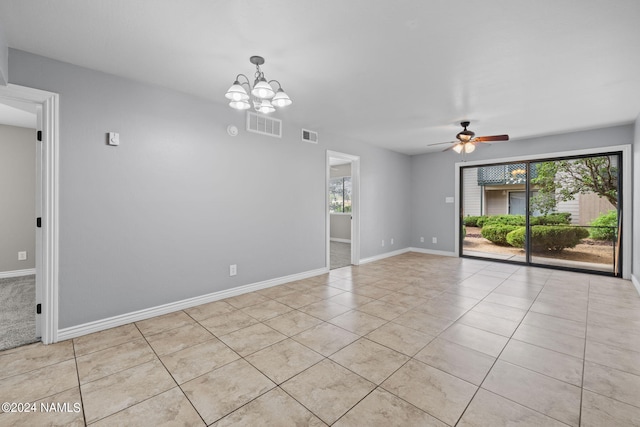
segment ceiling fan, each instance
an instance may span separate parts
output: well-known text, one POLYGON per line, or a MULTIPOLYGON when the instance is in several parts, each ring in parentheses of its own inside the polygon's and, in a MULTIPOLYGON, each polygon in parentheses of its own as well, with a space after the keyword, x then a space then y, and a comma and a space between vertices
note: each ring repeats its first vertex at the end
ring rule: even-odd
POLYGON ((470 125, 470 121, 464 121, 459 124, 463 127, 463 130, 456 135, 457 141, 446 142, 431 144, 429 146, 445 144, 456 144, 444 150, 445 151, 452 149, 458 153, 464 152, 469 153, 474 152, 476 143, 478 143, 508 141, 510 136, 506 135, 480 136, 476 137, 474 132, 466 128, 470 125))

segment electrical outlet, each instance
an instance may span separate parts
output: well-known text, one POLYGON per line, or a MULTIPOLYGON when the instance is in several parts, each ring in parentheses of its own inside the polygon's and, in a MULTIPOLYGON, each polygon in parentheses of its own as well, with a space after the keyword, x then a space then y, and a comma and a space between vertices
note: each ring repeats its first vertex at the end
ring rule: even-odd
POLYGON ((432 239, 432 243, 437 244, 437 237, 433 237, 432 239))
POLYGON ((382 240, 381 245, 383 248, 385 246, 385 242, 386 241, 382 240))
POLYGON ((423 243, 424 243, 425 239, 424 237, 420 237, 420 242, 423 243))
POLYGON ((233 264, 229 266, 229 275, 232 276, 236 276, 237 274, 237 265, 235 264, 233 264))
POLYGON ((18 260, 21 261, 27 260, 27 252, 25 251, 19 251, 18 254, 18 260))

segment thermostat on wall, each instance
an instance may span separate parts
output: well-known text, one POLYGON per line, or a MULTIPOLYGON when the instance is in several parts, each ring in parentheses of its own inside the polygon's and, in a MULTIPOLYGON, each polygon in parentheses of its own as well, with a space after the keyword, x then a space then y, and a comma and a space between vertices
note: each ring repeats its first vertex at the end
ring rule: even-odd
POLYGON ((119 134, 114 132, 109 132, 108 135, 108 145, 117 146, 119 145, 119 134))

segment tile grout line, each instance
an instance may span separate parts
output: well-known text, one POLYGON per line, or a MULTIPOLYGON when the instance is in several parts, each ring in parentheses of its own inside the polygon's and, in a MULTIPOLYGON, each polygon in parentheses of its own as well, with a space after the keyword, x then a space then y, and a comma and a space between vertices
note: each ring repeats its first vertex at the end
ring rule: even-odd
MULTIPOLYGON (((483 379, 478 386, 472 397, 467 404, 454 425, 457 425, 463 417, 465 413, 468 409, 471 403, 475 398, 479 390, 482 389, 482 386, 499 359, 504 350, 507 346, 522 323, 527 314, 529 313, 530 309, 528 309, 521 319, 506 343, 505 344, 502 349, 496 357, 491 366, 487 371, 483 379)), ((494 393, 499 396, 515 403, 519 405, 539 413, 543 415, 549 416, 519 403, 507 398, 507 397, 494 393)), ((534 304, 536 300, 544 288, 545 284, 538 292, 535 298, 530 307, 534 304)), ((499 286, 498 284, 494 290, 499 286)), ((490 390, 486 390, 490 392, 490 390)))
POLYGON ((82 390, 82 386, 80 382, 80 376, 79 371, 78 362, 75 349, 75 341, 71 340, 72 347, 75 366, 76 368, 76 376, 78 383, 78 391, 80 398, 80 403, 82 408, 82 412, 83 422, 86 427, 87 425, 87 421, 85 408, 83 394, 82 390))

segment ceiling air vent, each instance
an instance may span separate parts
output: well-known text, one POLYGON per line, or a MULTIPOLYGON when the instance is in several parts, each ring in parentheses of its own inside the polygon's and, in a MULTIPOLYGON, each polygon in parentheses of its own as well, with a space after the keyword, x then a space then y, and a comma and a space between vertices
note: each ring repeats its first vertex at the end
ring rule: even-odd
POLYGON ((247 112, 247 131, 280 138, 282 137, 282 120, 267 117, 263 115, 252 112, 247 112))
POLYGON ((317 144, 318 142, 318 134, 317 132, 304 129, 302 129, 302 140, 308 142, 317 144))

